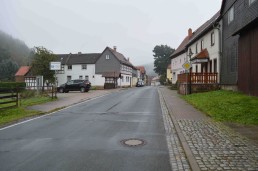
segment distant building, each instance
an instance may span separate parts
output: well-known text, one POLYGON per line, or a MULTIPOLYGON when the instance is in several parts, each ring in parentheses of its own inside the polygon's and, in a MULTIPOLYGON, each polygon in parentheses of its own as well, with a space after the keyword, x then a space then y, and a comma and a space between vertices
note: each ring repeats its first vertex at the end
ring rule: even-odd
POLYGON ((168 83, 172 83, 172 75, 171 64, 169 64, 167 68, 167 72, 166 77, 167 75, 167 81, 168 83))

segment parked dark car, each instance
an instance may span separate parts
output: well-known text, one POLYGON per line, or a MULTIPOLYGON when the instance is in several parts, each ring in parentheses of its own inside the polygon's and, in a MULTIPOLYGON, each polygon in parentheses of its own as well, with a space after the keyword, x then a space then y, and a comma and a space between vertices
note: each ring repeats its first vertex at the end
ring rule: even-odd
POLYGON ((71 80, 64 84, 60 85, 57 89, 58 92, 63 93, 68 93, 70 91, 79 91, 83 93, 83 92, 87 92, 89 91, 91 87, 91 83, 87 80, 81 80, 77 79, 79 80, 71 80))
POLYGON ((143 81, 139 81, 136 83, 136 87, 143 87, 144 86, 144 82, 143 81))

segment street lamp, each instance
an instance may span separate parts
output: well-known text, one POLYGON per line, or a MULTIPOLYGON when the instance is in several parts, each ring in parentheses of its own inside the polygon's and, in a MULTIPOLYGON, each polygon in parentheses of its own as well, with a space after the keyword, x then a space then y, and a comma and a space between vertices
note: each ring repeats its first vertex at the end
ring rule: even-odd
MULTIPOLYGON (((191 94, 191 71, 192 67, 191 65, 190 69, 189 73, 190 71, 189 75, 190 77, 189 88, 189 94, 191 94)), ((191 63, 191 57, 193 54, 191 49, 190 47, 188 53, 189 59, 190 65, 191 63)))

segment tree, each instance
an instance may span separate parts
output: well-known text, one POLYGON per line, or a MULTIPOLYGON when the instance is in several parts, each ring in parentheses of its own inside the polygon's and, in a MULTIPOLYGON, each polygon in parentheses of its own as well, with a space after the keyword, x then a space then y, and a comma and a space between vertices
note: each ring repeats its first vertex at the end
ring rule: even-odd
POLYGON ((155 46, 153 51, 154 55, 154 71, 159 75, 166 75, 167 66, 169 65, 171 60, 170 59, 171 54, 176 50, 166 45, 158 45, 156 46, 155 46))
POLYGON ((5 49, 1 47, 0 48, 0 80, 3 81, 9 81, 14 80, 14 76, 18 68, 18 66, 16 62, 11 60, 10 55, 10 53, 5 49))
POLYGON ((43 77, 43 81, 45 84, 46 80, 47 80, 52 83, 54 83, 54 71, 49 68, 51 60, 52 61, 56 61, 57 57, 50 51, 43 47, 34 47, 33 52, 34 50, 34 56, 32 60, 32 71, 33 75, 42 75, 43 77))

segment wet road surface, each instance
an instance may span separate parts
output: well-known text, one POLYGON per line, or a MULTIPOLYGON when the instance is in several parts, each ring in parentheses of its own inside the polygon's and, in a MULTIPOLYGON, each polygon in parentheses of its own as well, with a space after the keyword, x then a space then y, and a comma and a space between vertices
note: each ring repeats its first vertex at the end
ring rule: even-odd
MULTIPOLYGON (((99 171, 113 170, 114 171, 144 171, 171 170, 164 126, 162 118, 161 110, 158 93, 156 87, 142 87, 140 88, 134 88, 110 94, 101 98, 85 102, 80 104, 41 118, 5 129, 0 131, 0 170, 76 170, 99 171), (130 147, 122 144, 121 141, 132 138, 144 140, 144 144, 130 147)), ((129 144, 136 145, 140 141, 128 141, 129 144)))

